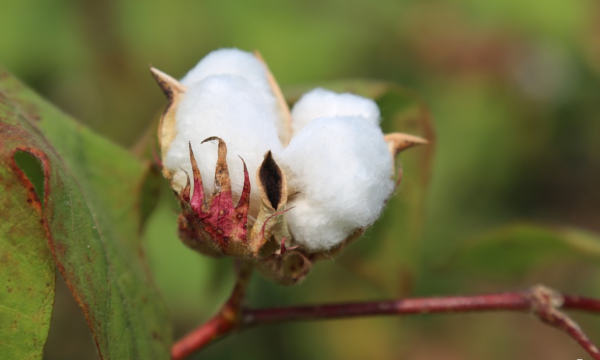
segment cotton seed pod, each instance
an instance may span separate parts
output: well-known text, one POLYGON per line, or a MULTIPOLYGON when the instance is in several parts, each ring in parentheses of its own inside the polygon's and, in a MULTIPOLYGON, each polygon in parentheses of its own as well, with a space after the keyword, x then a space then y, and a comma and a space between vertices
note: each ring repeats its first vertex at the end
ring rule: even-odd
POLYGON ((419 137, 398 133, 383 135, 379 126, 379 110, 372 100, 349 94, 338 94, 321 89, 310 92, 296 104, 291 114, 276 82, 259 55, 232 49, 213 51, 180 81, 154 68, 150 70, 170 102, 160 121, 158 136, 162 157, 164 175, 170 182, 182 209, 179 219, 179 235, 186 245, 208 256, 231 256, 252 261, 264 276, 284 285, 295 284, 304 278, 316 260, 330 258, 360 236, 376 219, 401 179, 401 171, 394 166, 396 156, 401 150, 427 142, 419 137))

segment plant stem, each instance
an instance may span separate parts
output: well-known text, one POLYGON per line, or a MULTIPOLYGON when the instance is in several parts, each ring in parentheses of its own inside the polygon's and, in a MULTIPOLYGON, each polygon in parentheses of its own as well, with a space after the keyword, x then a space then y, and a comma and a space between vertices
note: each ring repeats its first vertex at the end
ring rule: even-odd
MULTIPOLYGON (((523 291, 481 295, 407 299, 390 301, 328 304, 259 309, 238 309, 236 321, 230 327, 213 330, 219 324, 214 322, 218 315, 176 344, 173 349, 177 348, 182 341, 190 341, 194 346, 192 351, 199 350, 216 338, 227 335, 234 330, 242 330, 257 326, 292 321, 321 320, 370 316, 473 312, 506 311, 531 312, 543 322, 567 333, 595 360, 600 360, 600 352, 575 322, 558 309, 600 313, 600 300, 575 296, 563 295, 543 286, 536 286, 530 289, 523 291), (202 342, 193 343, 195 333, 202 342)), ((184 357, 175 357, 175 351, 172 359, 179 360, 192 353, 190 351, 184 357)))
POLYGON ((171 359, 176 360, 184 359, 195 352, 208 345, 219 338, 229 334, 238 327, 241 319, 242 304, 245 296, 246 289, 252 273, 253 265, 249 262, 239 260, 236 264, 236 281, 234 287, 230 296, 218 313, 205 323, 178 341, 171 349, 171 359))

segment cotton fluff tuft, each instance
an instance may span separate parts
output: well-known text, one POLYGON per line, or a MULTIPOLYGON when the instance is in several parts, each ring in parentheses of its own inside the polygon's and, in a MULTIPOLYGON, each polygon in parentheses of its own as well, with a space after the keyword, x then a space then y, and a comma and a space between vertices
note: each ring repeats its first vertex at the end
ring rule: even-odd
POLYGON ((229 75, 214 75, 197 82, 188 84, 188 89, 180 103, 176 115, 176 125, 177 135, 171 143, 166 156, 164 166, 175 174, 173 179, 176 186, 183 187, 186 182, 186 173, 192 176, 188 142, 191 141, 193 149, 207 194, 211 194, 214 188, 214 180, 217 157, 217 142, 200 143, 205 139, 212 136, 217 136, 223 139, 227 146, 227 161, 235 200, 241 194, 244 180, 242 157, 246 163, 251 184, 251 215, 256 217, 256 212, 261 201, 255 178, 256 170, 262 162, 264 155, 269 149, 276 154, 282 151, 282 147, 273 124, 273 112, 267 110, 264 100, 260 93, 245 78, 229 75))
POLYGON ((288 184, 292 193, 297 192, 288 202, 288 208, 295 207, 285 214, 290 231, 295 241, 303 245, 312 251, 327 250, 340 243, 357 229, 368 227, 377 219, 386 201, 393 191, 394 185, 392 178, 392 158, 387 148, 381 128, 362 117, 347 117, 319 118, 310 122, 292 138, 291 142, 278 159, 288 174, 288 184))
POLYGON ((364 118, 375 125, 379 125, 380 119, 380 112, 376 103, 371 99, 348 93, 341 94, 320 88, 316 88, 302 96, 298 102, 292 107, 292 119, 293 117, 292 129, 294 134, 298 133, 306 124, 315 119, 325 117, 360 116, 364 118))
POLYGON ((197 65, 188 72, 181 80, 182 84, 189 86, 210 76, 222 74, 227 74, 244 78, 261 93, 269 93, 271 90, 267 79, 265 66, 251 53, 237 49, 220 49, 210 53, 200 60, 197 65))
POLYGON ((226 74, 244 78, 255 88, 263 99, 267 109, 275 114, 274 118, 274 124, 281 136, 285 133, 283 121, 279 120, 277 100, 269 83, 267 75, 267 67, 252 53, 233 48, 229 49, 220 49, 212 52, 207 55, 192 69, 181 79, 181 83, 187 86, 191 86, 194 83, 213 75, 226 74))

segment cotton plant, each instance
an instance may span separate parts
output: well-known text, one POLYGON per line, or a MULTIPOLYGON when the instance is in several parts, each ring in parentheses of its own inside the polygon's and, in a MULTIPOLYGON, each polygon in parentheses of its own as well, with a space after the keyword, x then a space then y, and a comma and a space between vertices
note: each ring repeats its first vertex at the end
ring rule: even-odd
POLYGON ((158 135, 162 154, 163 174, 168 179, 178 198, 182 209, 179 219, 179 236, 189 247, 211 256, 232 256, 250 261, 266 276, 282 284, 294 284, 304 278, 316 260, 333 257, 376 221, 399 182, 401 173, 395 167, 395 158, 401 150, 427 142, 419 137, 398 133, 384 135, 380 127, 381 114, 377 105, 373 100, 348 93, 341 94, 318 88, 303 95, 290 111, 278 85, 260 55, 233 49, 222 49, 210 53, 179 81, 152 67, 152 73, 170 102, 161 119, 158 135))

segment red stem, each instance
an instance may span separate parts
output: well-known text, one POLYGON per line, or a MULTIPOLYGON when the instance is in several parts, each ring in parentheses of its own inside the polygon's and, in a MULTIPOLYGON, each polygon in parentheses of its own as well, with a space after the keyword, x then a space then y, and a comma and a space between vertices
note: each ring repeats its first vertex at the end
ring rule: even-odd
POLYGON ((172 347, 171 352, 172 359, 184 359, 211 343, 218 338, 227 334, 233 330, 235 323, 226 318, 219 313, 201 326, 180 340, 172 347))
POLYGON ((252 272, 252 266, 249 262, 239 261, 236 264, 236 282, 229 298, 216 315, 208 321, 175 343, 171 349, 171 358, 174 360, 180 360, 184 359, 213 342, 215 340, 229 334, 238 327, 242 308, 242 304, 247 286, 252 272))
MULTIPOLYGON (((397 315, 494 311, 531 311, 543 322, 567 333, 595 360, 600 360, 600 353, 597 348, 582 331, 577 324, 558 309, 573 310, 600 313, 600 300, 575 296, 563 295, 542 286, 537 286, 525 291, 483 295, 428 298, 415 298, 391 301, 347 303, 285 307, 262 309, 239 309, 238 316, 225 327, 219 327, 221 313, 176 344, 173 349, 180 348, 186 343, 191 344, 190 349, 199 350, 215 339, 228 334, 234 330, 241 330, 255 326, 293 321, 338 319, 368 316, 397 315)), ((183 359, 192 352, 176 357, 173 350, 173 360, 183 359)))
POLYGON ((596 299, 576 296, 563 295, 563 303, 561 308, 567 310, 575 310, 580 311, 600 313, 600 301, 596 299))
POLYGON ((384 315, 400 315, 478 311, 491 311, 510 310, 514 311, 530 309, 531 303, 521 292, 471 296, 442 297, 438 298, 415 298, 391 301, 373 302, 363 302, 275 308, 265 309, 247 309, 243 311, 243 326, 250 326, 298 320, 319 320, 384 315))

